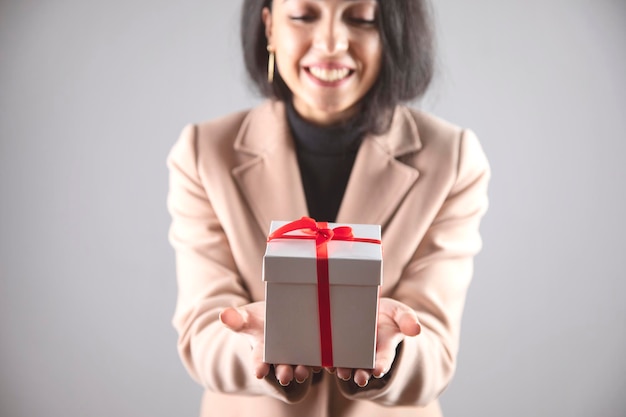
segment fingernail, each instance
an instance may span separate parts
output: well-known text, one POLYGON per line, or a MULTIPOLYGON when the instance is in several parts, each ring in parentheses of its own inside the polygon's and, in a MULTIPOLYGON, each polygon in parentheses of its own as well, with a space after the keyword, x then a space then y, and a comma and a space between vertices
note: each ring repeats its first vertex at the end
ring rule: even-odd
POLYGON ((361 388, 363 388, 367 386, 369 381, 370 380, 366 380, 364 384, 362 385, 357 383, 357 385, 361 388))
POLYGON ((306 378, 301 380, 297 378, 296 377, 296 382, 299 384, 301 384, 305 382, 306 380, 306 378))
POLYGON ((379 379, 385 376, 385 372, 381 372, 381 373, 373 376, 378 379, 379 379))
POLYGON ((285 383, 282 381, 278 380, 279 384, 284 387, 288 386, 289 384, 289 382, 285 383))
POLYGON ((346 377, 339 377, 340 379, 344 381, 348 381, 350 380, 350 376, 346 377))

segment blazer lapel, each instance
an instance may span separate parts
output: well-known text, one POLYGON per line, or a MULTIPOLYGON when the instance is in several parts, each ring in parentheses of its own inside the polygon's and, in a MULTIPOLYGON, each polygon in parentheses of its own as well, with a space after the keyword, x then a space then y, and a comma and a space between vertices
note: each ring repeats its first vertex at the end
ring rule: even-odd
POLYGON ((419 176, 419 171, 399 161, 397 157, 417 151, 422 147, 415 122, 406 108, 397 107, 389 132, 380 136, 369 136, 365 138, 359 150, 337 218, 337 223, 356 223, 385 225, 389 219, 419 176))
POLYGON ((284 106, 281 102, 269 101, 250 112, 239 133, 234 146, 236 151, 242 154, 241 163, 231 171, 262 232, 267 236, 271 220, 293 220, 308 214, 294 145, 286 119, 284 106))
MULTIPOLYGON (((307 207, 294 145, 286 118, 284 105, 280 102, 268 101, 250 112, 240 130, 234 146, 236 151, 241 154, 240 164, 233 169, 232 173, 262 232, 267 235, 271 220, 294 220, 308 214, 307 207)), ((361 145, 337 217, 337 223, 386 224, 419 176, 419 171, 401 162, 396 158, 420 150, 421 144, 415 122, 406 108, 397 107, 389 133, 379 136, 367 136, 361 145)))

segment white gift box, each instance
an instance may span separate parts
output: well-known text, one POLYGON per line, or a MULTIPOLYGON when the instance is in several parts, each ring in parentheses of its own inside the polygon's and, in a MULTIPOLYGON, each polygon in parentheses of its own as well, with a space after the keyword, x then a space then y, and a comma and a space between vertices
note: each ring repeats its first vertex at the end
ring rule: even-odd
MULTIPOLYGON (((315 236, 310 230, 298 230, 287 234, 301 236, 305 239, 275 238, 268 241, 263 264, 263 279, 266 284, 265 344, 264 359, 265 363, 317 366, 328 366, 369 369, 374 368, 379 294, 379 289, 382 282, 382 266, 381 231, 379 225, 341 224, 329 223, 328 228, 332 229, 341 226, 350 226, 354 237, 375 240, 379 243, 345 240, 337 236, 326 243, 328 274, 328 286, 319 284, 318 262, 320 255, 317 250, 315 236), (332 357, 329 364, 329 353, 332 357), (326 301, 320 300, 327 296, 326 301)), ((271 234, 288 222, 272 221, 270 229, 271 234)))

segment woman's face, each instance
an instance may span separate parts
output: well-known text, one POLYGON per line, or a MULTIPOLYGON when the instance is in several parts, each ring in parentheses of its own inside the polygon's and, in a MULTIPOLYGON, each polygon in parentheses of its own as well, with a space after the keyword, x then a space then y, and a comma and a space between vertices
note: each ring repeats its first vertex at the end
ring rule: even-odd
POLYGON ((375 82, 380 71, 382 46, 376 24, 378 3, 374 0, 274 0, 272 10, 264 9, 263 15, 269 47, 274 51, 277 70, 293 94, 294 107, 302 117, 314 123, 324 125, 334 124, 350 117, 359 110, 358 104, 375 82))

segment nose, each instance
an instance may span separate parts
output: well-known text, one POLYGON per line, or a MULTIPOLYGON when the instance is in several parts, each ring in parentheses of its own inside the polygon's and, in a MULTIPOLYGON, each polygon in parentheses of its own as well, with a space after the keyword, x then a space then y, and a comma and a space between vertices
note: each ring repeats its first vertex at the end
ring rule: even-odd
POLYGON ((314 36, 314 48, 331 55, 348 50, 348 31, 345 25, 332 19, 327 19, 326 21, 322 21, 316 26, 314 36))

